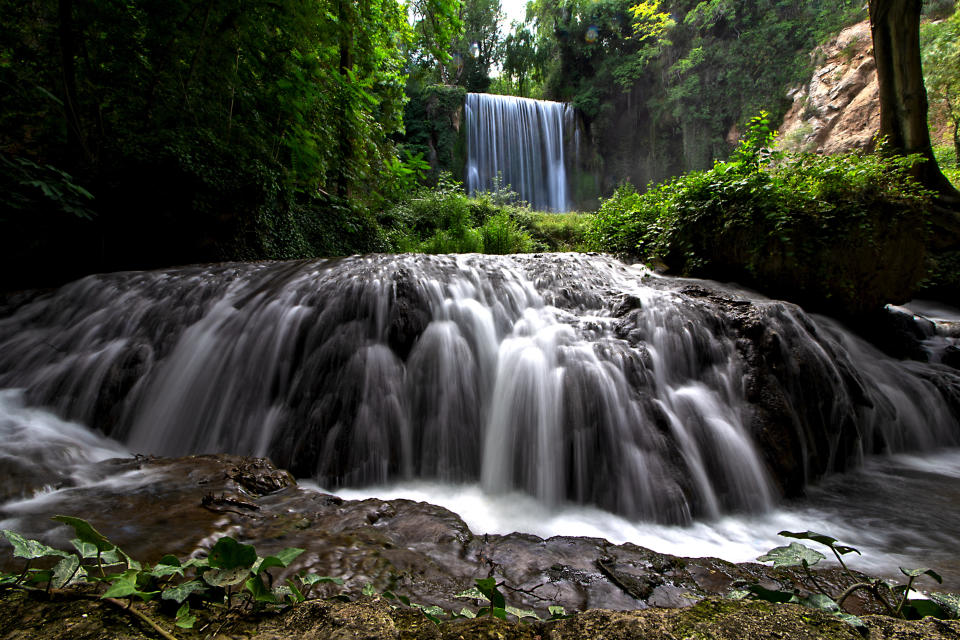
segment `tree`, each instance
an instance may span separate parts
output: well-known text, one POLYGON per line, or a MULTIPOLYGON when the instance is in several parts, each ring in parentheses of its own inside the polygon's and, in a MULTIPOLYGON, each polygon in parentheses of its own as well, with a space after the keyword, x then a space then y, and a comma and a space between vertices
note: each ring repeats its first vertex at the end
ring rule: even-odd
POLYGON ((956 166, 960 169, 960 12, 955 12, 951 17, 936 24, 927 24, 924 30, 923 67, 929 97, 939 103, 943 112, 952 123, 956 166))
POLYGON ((534 74, 539 61, 533 35, 530 30, 520 23, 514 22, 512 26, 512 31, 505 39, 503 45, 504 54, 503 63, 503 72, 512 78, 516 78, 517 86, 518 96, 527 96, 529 87, 526 83, 529 77, 534 74))
MULTIPOLYGON (((942 204, 956 208, 960 206, 960 195, 941 172, 933 155, 927 120, 928 108, 927 95, 923 80, 919 31, 923 0, 869 0, 869 11, 879 84, 881 117, 880 131, 892 148, 905 154, 919 154, 927 160, 914 168, 915 175, 922 183, 938 192, 942 204)), ((954 232, 960 233, 960 213, 955 213, 951 221, 954 232)))
POLYGON ((454 48, 454 59, 456 63, 456 84, 466 87, 468 91, 483 92, 489 88, 490 81, 489 74, 490 68, 500 49, 499 23, 503 16, 499 0, 462 0, 460 16, 464 29, 454 48))

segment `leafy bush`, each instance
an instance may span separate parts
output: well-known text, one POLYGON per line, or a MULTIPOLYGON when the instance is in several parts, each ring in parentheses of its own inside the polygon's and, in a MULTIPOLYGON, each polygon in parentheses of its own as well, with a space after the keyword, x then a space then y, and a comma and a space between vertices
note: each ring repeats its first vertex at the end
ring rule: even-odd
POLYGON ((526 206, 501 204, 510 198, 505 189, 492 193, 482 193, 470 198, 463 192, 461 183, 452 179, 449 173, 442 173, 435 188, 422 188, 381 215, 379 221, 386 230, 391 249, 400 252, 451 253, 483 252, 500 254, 529 252, 538 248, 524 227, 531 213, 526 206))
POLYGON ((589 235, 592 248, 631 255, 645 260, 660 259, 673 270, 682 274, 741 281, 773 294, 844 315, 858 315, 889 302, 907 298, 923 274, 926 211, 932 196, 910 177, 910 169, 921 158, 874 154, 850 154, 827 156, 770 153, 771 133, 764 114, 752 120, 749 133, 729 162, 717 162, 712 169, 678 176, 639 195, 627 184, 602 204, 589 235))

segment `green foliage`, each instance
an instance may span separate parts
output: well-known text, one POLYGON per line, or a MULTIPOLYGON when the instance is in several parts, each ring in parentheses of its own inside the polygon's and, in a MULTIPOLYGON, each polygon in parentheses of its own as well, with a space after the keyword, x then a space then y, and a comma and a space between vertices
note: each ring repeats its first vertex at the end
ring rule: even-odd
POLYGON ((931 117, 936 114, 949 123, 948 127, 952 129, 953 163, 940 162, 941 169, 954 169, 948 177, 957 185, 957 171, 960 167, 960 12, 954 12, 950 17, 938 22, 929 22, 921 25, 921 46, 925 87, 932 106, 931 117))
POLYGON ((922 277, 922 257, 925 234, 924 220, 931 195, 910 177, 910 168, 921 158, 866 154, 822 155, 769 153, 772 135, 763 116, 753 119, 748 133, 730 162, 717 162, 711 170, 686 174, 656 186, 641 195, 625 185, 602 204, 589 235, 593 248, 661 261, 681 274, 739 280, 777 295, 823 308, 829 299, 835 313, 852 315, 905 295, 922 277), (875 267, 878 263, 890 268, 896 279, 886 282, 875 267))
POLYGON ((468 253, 473 252, 501 254, 530 252, 537 249, 524 223, 529 224, 532 214, 525 205, 504 204, 518 199, 516 194, 504 187, 495 187, 494 191, 469 197, 463 193, 462 184, 456 181, 448 174, 441 174, 436 188, 422 188, 381 215, 380 224, 387 228, 392 250, 400 252, 452 253, 468 253))
POLYGON ((0 586, 30 588, 34 585, 60 589, 77 584, 104 585, 99 597, 112 599, 169 600, 179 605, 174 622, 178 627, 191 628, 197 620, 191 606, 231 605, 233 595, 239 595, 244 606, 278 606, 302 602, 308 598, 313 586, 324 583, 343 584, 341 579, 300 572, 283 585, 273 586, 272 569, 287 569, 305 550, 287 547, 273 556, 259 557, 254 547, 225 536, 217 540, 205 559, 193 559, 183 562, 171 555, 166 555, 153 567, 136 562, 83 519, 67 516, 54 516, 55 520, 73 528, 76 536, 71 542, 78 553, 61 551, 34 540, 29 540, 12 531, 3 530, 3 535, 13 546, 14 556, 27 559, 27 565, 20 576, 0 574, 0 586), (31 560, 56 560, 53 570, 30 568, 31 560))
POLYGON ((800 532, 781 531, 779 535, 790 538, 813 541, 829 548, 840 565, 849 582, 841 594, 831 594, 809 569, 826 557, 817 551, 794 541, 787 547, 778 547, 759 557, 760 562, 773 561, 775 567, 802 566, 805 572, 808 588, 815 591, 804 594, 796 588, 792 592, 767 589, 758 584, 748 584, 731 595, 736 598, 750 597, 767 601, 781 603, 787 602, 799 604, 833 614, 861 630, 867 628, 860 619, 844 611, 842 607, 848 597, 859 590, 866 593, 885 609, 889 615, 909 619, 919 619, 928 615, 944 619, 957 618, 956 596, 949 594, 932 594, 930 600, 909 598, 914 579, 926 575, 941 584, 942 579, 935 571, 925 568, 899 570, 909 579, 905 585, 891 585, 881 580, 865 581, 851 571, 841 557, 851 553, 861 554, 856 548, 839 544, 835 538, 812 531, 800 532))
MULTIPOLYGON (((58 3, 4 3, 0 9, 0 138, 0 234, 4 258, 25 272, 52 260, 86 270, 230 259, 316 256, 332 245, 345 246, 345 252, 361 251, 349 226, 365 224, 351 219, 332 228, 327 223, 347 206, 365 216, 406 190, 424 166, 413 151, 405 157, 390 137, 401 133, 409 48, 413 35, 404 6, 394 0, 370 0, 358 5, 341 0, 279 1, 238 8, 230 3, 177 0, 122 2, 71 1, 58 3)), ((430 6, 454 14, 459 4, 438 0, 430 6)))

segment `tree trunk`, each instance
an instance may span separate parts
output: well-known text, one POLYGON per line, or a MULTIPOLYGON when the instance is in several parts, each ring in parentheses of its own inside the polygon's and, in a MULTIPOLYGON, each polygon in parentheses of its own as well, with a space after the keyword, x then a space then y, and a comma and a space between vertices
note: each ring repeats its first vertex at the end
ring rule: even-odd
POLYGON ((76 53, 76 42, 74 36, 73 5, 72 0, 58 0, 58 32, 60 43, 63 101, 68 143, 68 152, 76 159, 82 157, 88 161, 92 160, 86 147, 79 112, 79 106, 77 96, 76 69, 75 61, 76 53))
POLYGON ((933 156, 927 121, 928 103, 922 74, 919 29, 922 0, 870 0, 869 8, 875 59, 878 73, 881 115, 880 132, 894 149, 905 154, 919 154, 928 160, 914 168, 915 175, 924 185, 938 192, 942 203, 956 207, 960 206, 960 195, 941 172, 933 156))

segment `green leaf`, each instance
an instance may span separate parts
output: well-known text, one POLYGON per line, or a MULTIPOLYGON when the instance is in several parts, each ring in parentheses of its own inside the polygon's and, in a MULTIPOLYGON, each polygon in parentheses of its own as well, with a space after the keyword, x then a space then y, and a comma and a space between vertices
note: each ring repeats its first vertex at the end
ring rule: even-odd
POLYGON ((2 530, 2 533, 14 548, 13 556, 29 560, 47 557, 67 557, 71 555, 67 552, 56 549, 38 541, 25 538, 18 533, 8 530, 2 530))
POLYGON ((412 606, 424 612, 426 615, 434 617, 445 615, 446 612, 440 607, 436 605, 429 606, 421 604, 414 603, 412 606))
POLYGON ((52 517, 53 520, 66 524, 74 529, 77 537, 80 541, 94 545, 101 552, 111 551, 117 547, 100 533, 88 522, 82 519, 69 516, 57 515, 52 517))
POLYGON ((163 590, 161 595, 161 599, 168 600, 172 600, 178 603, 183 603, 191 594, 205 591, 207 587, 204 583, 199 580, 192 580, 168 588, 163 590))
POLYGON ((498 618, 502 620, 507 620, 507 611, 503 608, 497 607, 493 607, 491 616, 498 618))
POLYGON ((801 604, 807 607, 831 613, 836 613, 840 611, 838 604, 831 598, 823 594, 811 594, 806 597, 795 596, 789 601, 796 603, 801 604))
POLYGON ((930 599, 939 604, 944 611, 952 619, 960 618, 960 594, 934 592, 929 595, 930 599))
POLYGON ((490 599, 485 595, 478 589, 476 587, 472 587, 455 595, 454 597, 458 598, 477 599, 487 601, 490 599))
POLYGON ((321 576, 311 573, 300 577, 301 582, 305 585, 309 586, 320 583, 332 583, 340 585, 344 584, 344 580, 338 577, 321 576))
POLYGON ((763 562, 772 561, 774 567, 785 567, 806 565, 810 566, 814 565, 825 558, 824 555, 804 545, 795 542, 785 547, 777 547, 771 550, 766 554, 757 558, 757 560, 763 562))
POLYGON ((488 577, 490 578, 479 579, 475 580, 477 588, 490 602, 494 609, 504 609, 505 605, 505 601, 504 597, 497 587, 496 578, 488 577))
POLYGON ((276 555, 267 557, 262 560, 256 570, 257 574, 275 567, 286 568, 294 560, 304 552, 304 549, 294 548, 285 548, 276 555))
POLYGON ((228 569, 210 569, 204 572, 202 577, 204 581, 213 586, 220 587, 230 586, 244 582, 250 575, 250 569, 243 567, 228 569))
POLYGON ((211 568, 229 570, 241 568, 249 570, 257 560, 257 555, 255 549, 252 545, 241 544, 228 535, 219 539, 212 548, 208 557, 208 563, 211 568))
POLYGON ((85 559, 96 558, 98 554, 97 546, 90 543, 84 542, 78 538, 75 538, 70 541, 71 543, 80 555, 80 557, 85 559))
POLYGON ((275 603, 276 599, 272 591, 265 586, 260 575, 256 575, 251 577, 245 581, 244 586, 253 596, 254 600, 260 602, 275 603))
POLYGON ((53 569, 51 582, 51 586, 58 589, 62 588, 72 583, 80 581, 78 580, 86 575, 86 571, 80 567, 81 562, 80 558, 75 555, 71 554, 58 562, 53 569))
POLYGON ((755 598, 769 602, 780 603, 786 603, 791 601, 794 597, 793 592, 777 591, 768 589, 758 584, 752 584, 745 587, 755 598))
POLYGON ((476 617, 476 613, 465 607, 461 609, 458 615, 461 617, 471 619, 476 617))
POLYGON ((51 570, 31 569, 28 573, 27 580, 33 584, 41 584, 50 582, 52 580, 53 574, 51 570))
POLYGON ((191 613, 189 603, 184 602, 178 610, 176 615, 176 619, 175 623, 177 627, 189 629, 193 627, 196 621, 196 616, 191 613))
POLYGON ((854 615, 842 611, 840 612, 834 612, 833 615, 860 631, 862 634, 869 629, 862 619, 854 615))
POLYGON ((928 568, 906 569, 902 567, 899 567, 900 571, 906 576, 914 578, 918 577, 922 575, 928 575, 942 585, 942 578, 938 573, 933 570, 928 568))
POLYGON ((288 579, 287 584, 291 592, 289 597, 292 601, 296 603, 300 603, 305 601, 305 597, 301 591, 296 585, 293 581, 288 579))
POLYGON ((134 596, 139 597, 145 601, 149 600, 156 594, 161 592, 157 591, 144 592, 140 590, 137 585, 141 572, 135 569, 129 569, 123 573, 113 577, 111 586, 107 590, 100 598, 121 598, 134 596))
POLYGON ((377 594, 376 590, 371 583, 367 583, 362 590, 362 594, 365 596, 373 596, 377 594))
POLYGON ((902 611, 906 619, 917 620, 930 616, 940 619, 944 619, 949 617, 949 613, 942 608, 936 601, 924 599, 912 599, 907 601, 902 611))
POLYGON ((568 617, 564 607, 559 605, 552 605, 548 607, 548 611, 551 615, 550 619, 554 620, 568 617))
POLYGON ((510 606, 506 606, 505 609, 506 613, 511 614, 517 617, 518 619, 529 618, 539 619, 539 616, 532 610, 525 610, 510 606))
POLYGON ((158 564, 151 570, 144 572, 145 575, 159 579, 174 575, 184 576, 184 569, 179 566, 174 566, 166 564, 158 564))

